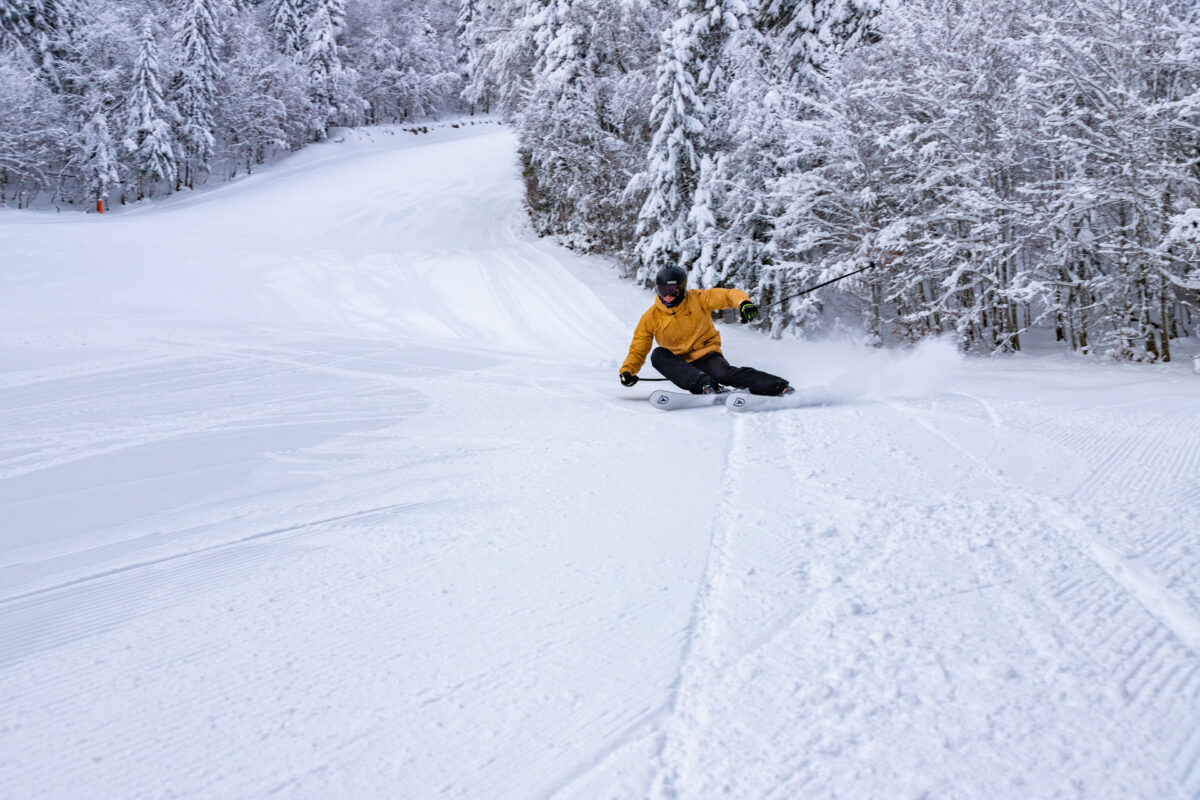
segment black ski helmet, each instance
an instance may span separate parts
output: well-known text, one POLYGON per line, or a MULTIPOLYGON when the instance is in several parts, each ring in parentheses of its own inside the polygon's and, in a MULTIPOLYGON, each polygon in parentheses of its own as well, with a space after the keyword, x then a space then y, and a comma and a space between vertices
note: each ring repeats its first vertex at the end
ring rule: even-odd
POLYGON ((655 281, 657 295, 666 307, 671 308, 677 306, 683 301, 687 287, 687 272, 679 266, 670 265, 661 268, 656 275, 655 281))

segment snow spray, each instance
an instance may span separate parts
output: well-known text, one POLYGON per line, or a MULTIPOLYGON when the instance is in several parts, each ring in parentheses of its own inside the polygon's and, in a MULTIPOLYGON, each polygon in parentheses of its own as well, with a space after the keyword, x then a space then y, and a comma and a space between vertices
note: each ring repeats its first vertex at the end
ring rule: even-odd
POLYGON ((819 360, 810 361, 807 367, 809 374, 825 372, 828 390, 844 403, 860 398, 877 399, 889 397, 917 397, 941 394, 952 382, 963 359, 951 338, 925 339, 912 348, 901 350, 877 349, 858 346, 827 346, 819 360))
POLYGON ((900 352, 876 351, 883 357, 882 364, 871 358, 871 363, 858 365, 856 369, 835 379, 831 385, 839 391, 872 398, 895 397, 920 397, 940 394, 949 386, 963 358, 951 338, 923 340, 910 350, 900 352))
POLYGON ((888 395, 895 396, 927 396, 939 394, 949 386, 962 360, 962 355, 951 338, 940 338, 923 340, 911 351, 891 361, 883 372, 881 384, 888 395))

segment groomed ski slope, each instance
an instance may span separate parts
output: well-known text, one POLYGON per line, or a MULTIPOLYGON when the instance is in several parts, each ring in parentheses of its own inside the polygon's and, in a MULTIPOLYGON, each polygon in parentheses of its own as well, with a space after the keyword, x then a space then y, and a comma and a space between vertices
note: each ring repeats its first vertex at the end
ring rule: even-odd
POLYGON ((103 216, 0 211, 0 797, 13 798, 644 798, 1200 798, 1200 379, 1182 366, 1114 366, 1056 354, 964 360, 939 342, 906 351, 772 340, 726 326, 725 353, 810 386, 833 384, 843 403, 815 408, 733 416, 720 408, 660 413, 644 402, 655 383, 621 388, 615 373, 649 293, 620 280, 608 262, 580 257, 525 232, 513 136, 485 123, 415 135, 394 128, 348 133, 233 185, 103 216))

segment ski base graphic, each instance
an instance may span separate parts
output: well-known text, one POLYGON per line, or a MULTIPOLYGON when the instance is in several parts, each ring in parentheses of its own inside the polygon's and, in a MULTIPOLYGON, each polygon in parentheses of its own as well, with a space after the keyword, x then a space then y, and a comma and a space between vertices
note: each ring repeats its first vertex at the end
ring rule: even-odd
POLYGON ((660 410, 675 410, 687 408, 709 407, 723 404, 729 393, 709 394, 695 394, 657 390, 649 396, 649 403, 660 410))

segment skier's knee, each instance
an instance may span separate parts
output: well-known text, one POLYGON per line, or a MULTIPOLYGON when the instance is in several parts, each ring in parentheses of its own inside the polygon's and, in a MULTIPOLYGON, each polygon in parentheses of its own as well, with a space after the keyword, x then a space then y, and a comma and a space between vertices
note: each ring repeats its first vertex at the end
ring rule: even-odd
POLYGON ((651 364, 657 369, 667 360, 669 360, 673 355, 670 350, 664 347, 657 347, 652 352, 650 358, 651 364))

